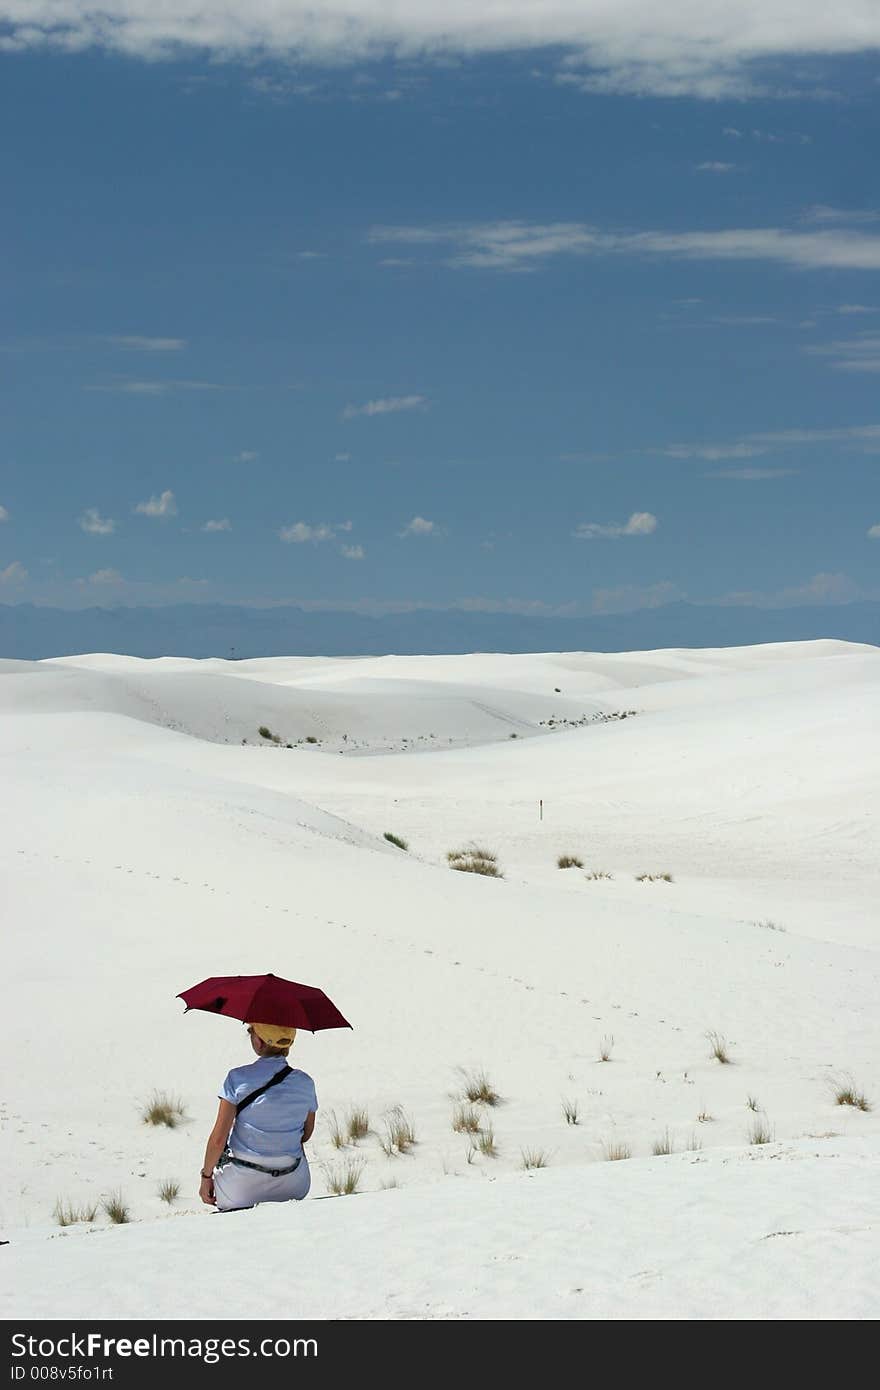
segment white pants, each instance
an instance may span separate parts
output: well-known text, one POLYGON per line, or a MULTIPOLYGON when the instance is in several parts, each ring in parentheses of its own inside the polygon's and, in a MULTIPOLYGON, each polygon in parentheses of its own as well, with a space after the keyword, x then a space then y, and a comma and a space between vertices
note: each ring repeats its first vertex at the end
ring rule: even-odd
POLYGON ((280 1202, 303 1199, 310 1189, 311 1177, 307 1159, 304 1154, 296 1171, 276 1178, 228 1161, 214 1173, 214 1189, 217 1209, 221 1211, 249 1208, 264 1202, 280 1202))

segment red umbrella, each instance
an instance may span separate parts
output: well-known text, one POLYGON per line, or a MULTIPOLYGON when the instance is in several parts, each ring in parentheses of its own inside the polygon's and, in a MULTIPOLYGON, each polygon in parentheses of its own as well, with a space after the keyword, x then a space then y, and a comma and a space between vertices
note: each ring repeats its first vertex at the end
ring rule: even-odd
POLYGON ((269 973, 257 976, 243 976, 211 977, 176 996, 185 1002, 187 1010, 196 1009, 228 1016, 247 1022, 260 1022, 290 1026, 311 1031, 351 1026, 324 992, 319 988, 297 983, 269 973))

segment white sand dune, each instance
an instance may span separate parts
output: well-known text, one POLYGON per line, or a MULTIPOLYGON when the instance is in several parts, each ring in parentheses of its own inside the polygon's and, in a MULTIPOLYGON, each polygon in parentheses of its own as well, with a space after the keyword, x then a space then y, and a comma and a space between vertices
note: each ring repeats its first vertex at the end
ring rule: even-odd
POLYGON ((215 1260, 236 1271, 240 1315, 262 1316, 249 1275, 310 1251, 292 1318, 864 1318, 880 1313, 877 1174, 880 1155, 880 934, 877 921, 880 649, 831 641, 715 651, 205 662, 96 656, 0 664, 0 739, 8 1002, 2 1020, 7 1068, 0 1118, 3 1317, 215 1317, 213 1288, 193 1274, 215 1260), (195 1201, 198 1170, 224 1072, 250 1056, 235 1022, 183 1011, 175 994, 208 974, 269 971, 325 987, 355 1029, 298 1037, 294 1059, 316 1078, 321 1109, 312 1148, 313 1193, 304 1204, 218 1216, 195 1201), (503 1102, 480 1113, 498 1154, 485 1157, 450 1125, 464 1070, 486 1069, 503 1102), (503 880, 450 872, 446 851, 475 842, 496 852, 503 880), (141 1107, 156 1087, 182 1098, 189 1119, 173 1131, 142 1124, 141 1107), (352 1104, 367 1105, 375 1132, 355 1147, 335 1149, 330 1130, 352 1104), (383 1153, 384 1122, 396 1104, 412 1116, 419 1143, 406 1156, 383 1153), (361 1199, 318 1201, 348 1158, 362 1162, 361 1199), (57 1200, 100 1207, 96 1222, 59 1228, 52 1216, 57 1200), (118 1189, 131 1209, 132 1225, 110 1227, 99 1202, 118 1189), (846 1077, 875 1107, 865 1111, 834 1103, 846 1077), (161 1179, 180 1180, 181 1197, 169 1208, 156 1193, 161 1179), (712 1058, 708 1031, 727 1038, 731 1065, 712 1058), (631 1150, 630 1162, 602 1162, 614 1144, 631 1150), (585 869, 555 867, 562 853, 579 856, 585 869), (408 854, 383 839, 387 830, 408 840, 408 854), (749 1144, 756 1122, 774 1142, 749 1144), (652 1155, 667 1135, 677 1153, 652 1155), (548 1166, 523 1171, 529 1151, 548 1166))

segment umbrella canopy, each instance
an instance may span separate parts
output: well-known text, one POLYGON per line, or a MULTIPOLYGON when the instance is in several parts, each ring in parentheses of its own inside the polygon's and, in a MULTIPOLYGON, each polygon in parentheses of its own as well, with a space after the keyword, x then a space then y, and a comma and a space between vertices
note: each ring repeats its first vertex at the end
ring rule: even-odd
POLYGON ((293 1027, 310 1031, 351 1026, 324 992, 319 988, 298 983, 268 973, 256 976, 211 977, 179 994, 189 1010, 194 1009, 225 1015, 247 1022, 260 1022, 293 1027))

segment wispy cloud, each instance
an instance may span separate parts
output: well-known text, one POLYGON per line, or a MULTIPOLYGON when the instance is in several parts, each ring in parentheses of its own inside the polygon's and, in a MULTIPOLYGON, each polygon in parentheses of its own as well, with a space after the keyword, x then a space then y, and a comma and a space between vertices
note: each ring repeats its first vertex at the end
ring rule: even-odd
POLYGON ((649 586, 624 585, 613 588, 600 588, 592 590, 591 601, 591 611, 596 614, 612 614, 657 608, 669 603, 686 599, 686 593, 677 583, 670 581, 661 581, 649 586))
POLYGON ((172 517, 177 514, 177 506, 174 493, 167 489, 157 496, 152 496, 146 501, 139 502, 133 510, 137 513, 155 519, 163 519, 172 517))
POLYGON ((762 608, 783 608, 807 605, 834 605, 850 603, 866 596, 861 586, 845 574, 821 572, 802 584, 783 588, 774 592, 743 591, 730 593, 709 601, 720 606, 752 606, 762 608))
POLYGON ((83 579, 76 580, 79 585, 89 584, 88 585, 117 587, 126 584, 125 580, 118 570, 111 568, 103 568, 83 579))
POLYGON ((10 518, 10 514, 5 506, 0 505, 0 523, 8 521, 10 518))
POLYGON ((520 273, 543 268, 559 257, 617 255, 650 258, 732 262, 762 261, 781 264, 794 269, 880 270, 880 236, 845 227, 802 230, 775 227, 673 232, 650 230, 635 232, 606 231, 583 223, 528 224, 519 220, 493 223, 440 226, 375 226, 367 233, 373 243, 398 243, 427 249, 440 248, 444 264, 453 268, 485 269, 520 273))
POLYGON ((187 344, 185 339, 166 337, 150 337, 138 335, 110 335, 104 340, 124 350, 152 353, 179 352, 186 348, 187 344))
POLYGON ((90 392, 125 394, 141 396, 159 396, 178 391, 187 392, 200 392, 223 391, 231 388, 218 383, 194 380, 141 380, 117 379, 109 382, 84 385, 83 389, 90 392))
POLYGON ((826 344, 809 346, 803 349, 807 355, 829 358, 829 364, 834 370, 859 373, 875 373, 880 371, 880 334, 862 333, 853 339, 836 340, 826 344))
POLYGON ((351 546, 341 546, 341 554, 347 559, 355 561, 365 558, 366 553, 364 549, 361 545, 355 545, 351 546))
POLYGON ((871 314, 880 312, 878 307, 859 304, 843 304, 837 307, 836 312, 841 315, 858 315, 871 314))
POLYGON ((12 586, 19 586, 24 584, 28 578, 28 571, 20 561, 15 560, 0 571, 0 584, 12 586))
POLYGON ((623 537, 644 536, 652 534, 658 527, 657 517, 648 512, 636 512, 631 515, 626 523, 620 524, 580 523, 572 534, 578 539, 589 540, 602 538, 607 539, 618 539, 623 537))
POLYGON ((718 470, 704 473, 703 477, 752 481, 760 481, 797 475, 798 470, 782 468, 778 469, 770 468, 751 468, 747 468, 718 470))
POLYGON ((202 527, 202 531, 207 533, 230 532, 232 527, 230 520, 226 518, 221 519, 213 519, 206 521, 202 527))
POLYGON ((352 521, 347 521, 333 524, 323 523, 313 524, 300 521, 279 529, 279 538, 284 542, 290 544, 301 544, 309 542, 316 544, 334 540, 339 531, 348 532, 352 531, 352 521))
POLYGON ((870 539, 880 540, 880 523, 870 526, 867 532, 867 537, 870 539))
POLYGON ((844 426, 823 429, 793 429, 751 433, 736 441, 717 443, 676 443, 647 451, 667 457, 679 459, 698 459, 709 462, 750 458, 795 447, 810 447, 832 443, 846 445, 872 452, 880 450, 880 424, 844 426))
POLYGON ((94 535, 108 535, 113 534, 116 528, 115 520, 102 517, 97 508, 91 507, 85 510, 79 518, 79 526, 84 532, 94 535))
POLYGON ((734 163, 715 160, 710 160, 701 162, 695 166, 698 172, 704 172, 716 174, 724 174, 733 172, 738 170, 739 166, 734 163))
POLYGON ((413 395, 387 397, 371 400, 359 406, 351 404, 347 405, 342 413, 343 419, 350 419, 360 416, 372 417, 377 416, 423 409, 428 405, 427 399, 422 395, 413 395))
POLYGON ((401 537, 414 536, 425 536, 437 533, 437 527, 435 522, 416 515, 404 526, 403 530, 398 533, 401 537))
MULTIPOLYGON (((249 0, 246 24, 237 8, 223 0, 175 0, 174 5, 143 0, 30 0, 0 0, 0 48, 14 51, 53 46, 70 53, 98 48, 152 61, 205 51, 217 62, 279 60, 288 64, 341 65, 395 58, 410 62, 536 51, 564 54, 560 79, 590 91, 696 97, 713 100, 760 94, 793 94, 817 88, 821 80, 802 59, 873 52, 880 44, 880 21, 874 0, 849 0, 835 7, 820 0, 763 0, 760 5, 739 5, 732 23, 729 6, 680 0, 629 0, 625 5, 596 0, 558 0, 540 7, 531 0, 497 0, 476 12, 472 0, 428 0, 418 4, 388 4, 386 0, 323 0, 320 5, 299 0, 249 0), (785 58, 798 59, 785 65, 785 81, 778 79, 785 58)), ((272 97, 291 83, 271 74, 252 78, 272 97)))
POLYGON ((259 457, 259 452, 252 450, 242 450, 233 457, 232 461, 238 463, 248 463, 256 461, 259 457))
POLYGON ((807 222, 829 224, 868 224, 880 221, 880 210, 868 209, 842 209, 824 205, 814 205, 804 210, 802 214, 802 220, 807 222))

